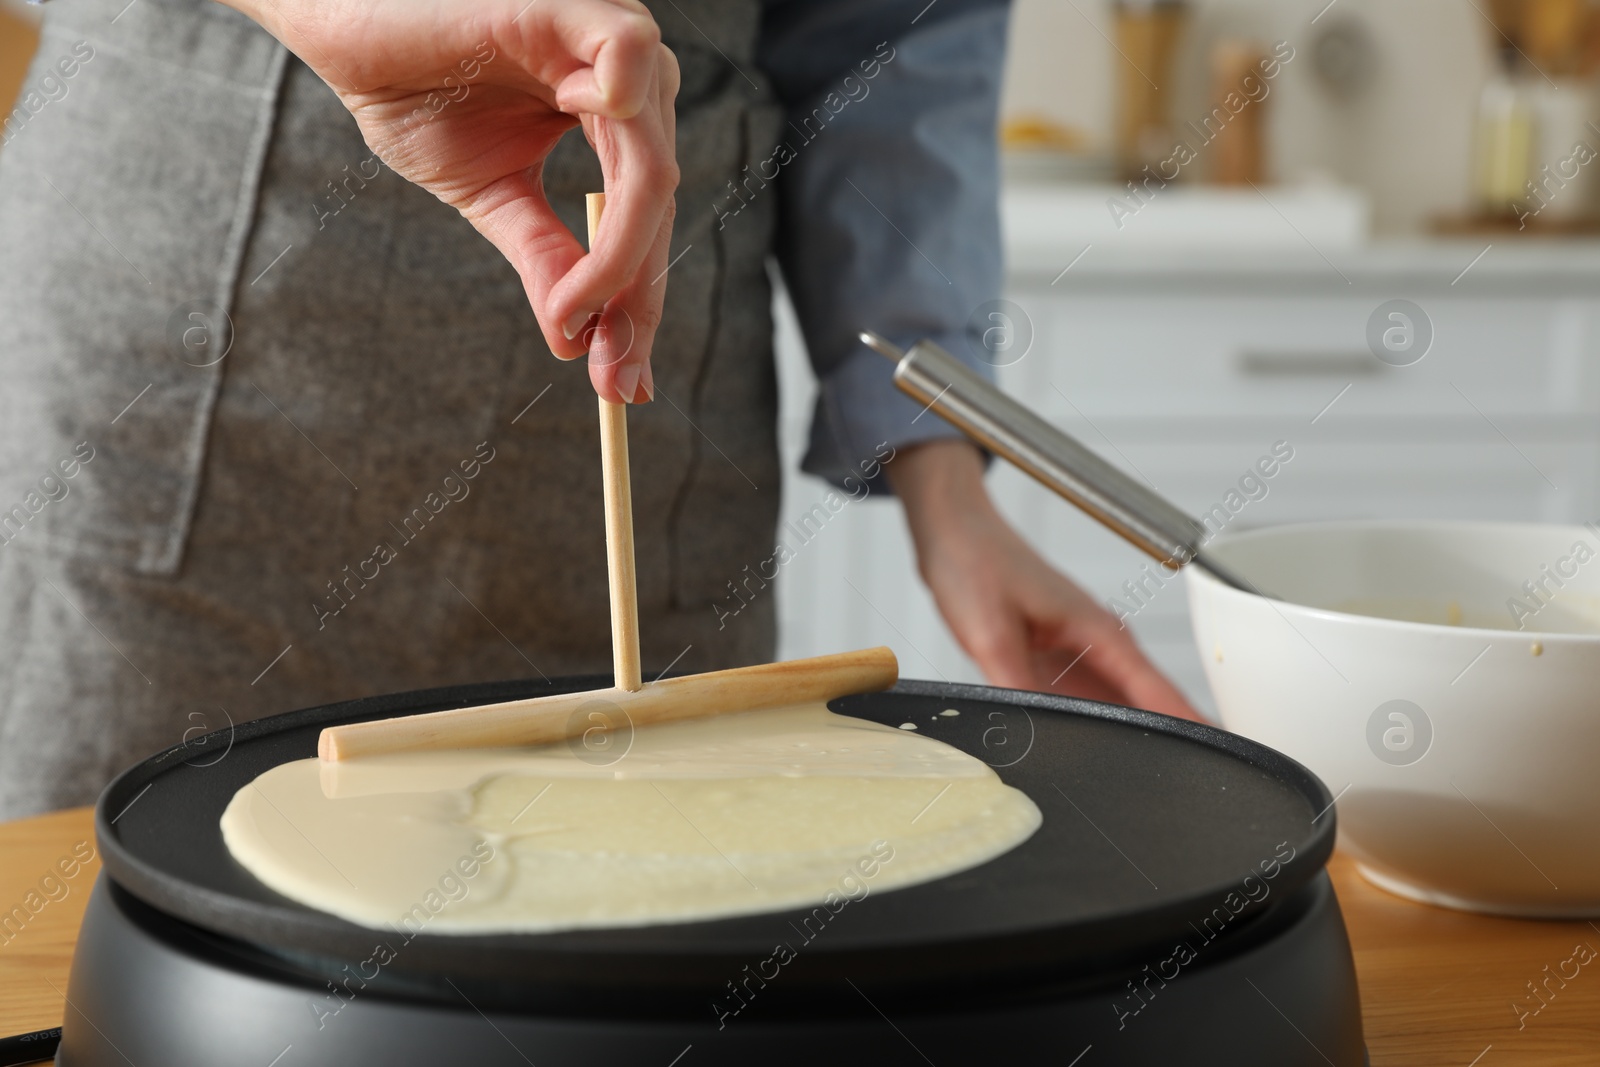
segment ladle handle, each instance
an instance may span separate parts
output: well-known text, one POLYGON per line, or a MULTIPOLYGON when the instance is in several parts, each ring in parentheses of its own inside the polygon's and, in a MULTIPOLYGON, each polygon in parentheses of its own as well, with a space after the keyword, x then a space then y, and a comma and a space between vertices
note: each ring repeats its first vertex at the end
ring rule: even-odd
POLYGON ((983 446, 1000 455, 1155 559, 1176 568, 1195 560, 1227 584, 1253 592, 1257 590, 1200 555, 1208 533, 1203 524, 979 377, 947 351, 925 339, 903 352, 879 335, 863 332, 860 339, 870 347, 896 362, 894 381, 898 388, 922 403, 983 446))

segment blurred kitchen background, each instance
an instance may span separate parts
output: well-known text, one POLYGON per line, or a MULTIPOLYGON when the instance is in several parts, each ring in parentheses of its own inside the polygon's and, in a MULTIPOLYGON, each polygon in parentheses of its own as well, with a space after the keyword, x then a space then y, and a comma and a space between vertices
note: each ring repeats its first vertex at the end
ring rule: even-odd
MULTIPOLYGON (((1198 515, 1220 505, 1257 461, 1285 441, 1294 456, 1227 520, 1226 529, 1341 517, 1442 517, 1575 522, 1600 519, 1600 54, 1600 6, 1579 0, 1016 0, 1003 110, 1007 303, 973 311, 973 338, 1011 393, 1198 515)), ((873 499, 845 506, 780 573, 783 657, 879 642, 895 647, 905 676, 979 680, 918 581, 899 511, 873 499)), ((1115 602, 1153 656, 1201 706, 1209 707, 1181 582, 1151 579, 1141 555, 1012 470, 997 466, 991 483, 1004 509, 1045 553, 1104 602, 1115 602)), ((814 391, 792 319, 779 296, 784 442, 792 471, 803 445, 814 391)), ((33 44, 34 8, 0 0, 0 113, 10 115, 33 44)), ((784 519, 796 519, 825 499, 827 487, 812 478, 788 479, 784 519)))
MULTIPOLYGON (((1345 517, 1440 517, 1566 522, 1600 519, 1600 241, 1594 240, 1600 170, 1596 70, 1600 60, 1600 8, 1581 0, 1202 0, 1185 4, 1100 0, 1016 0, 1004 102, 1009 322, 978 315, 1005 389, 1197 515, 1213 508, 1279 440, 1294 450, 1260 499, 1247 502, 1225 529, 1345 517), (1178 140, 1197 150, 1173 183, 1161 183, 1178 140), (1398 299, 1421 309, 1414 323, 1389 318, 1398 299), (1226 122, 1206 118, 1234 91, 1226 122), (1260 76, 1262 58, 1279 60, 1274 78, 1260 76)), ((882 640, 898 650, 906 676, 978 680, 918 581, 898 510, 871 502, 849 505, 781 574, 784 655, 802 655, 882 640)), ((1003 508, 1048 556, 1104 602, 1117 597, 1144 645, 1198 705, 1211 710, 1181 581, 1156 584, 1139 553, 1003 463, 990 478, 1003 508)), ((799 457, 811 391, 791 321, 782 327, 786 444, 799 457)), ((821 483, 796 477, 787 486, 785 515, 798 517, 824 496, 821 483)))

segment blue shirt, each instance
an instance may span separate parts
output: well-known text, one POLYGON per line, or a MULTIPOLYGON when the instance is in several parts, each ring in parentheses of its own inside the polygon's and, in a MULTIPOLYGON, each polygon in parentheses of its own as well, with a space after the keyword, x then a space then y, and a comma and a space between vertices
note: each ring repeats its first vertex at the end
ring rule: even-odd
POLYGON ((993 369, 980 355, 980 330, 968 325, 983 304, 999 296, 1002 282, 997 117, 1008 11, 1006 0, 766 0, 759 58, 788 115, 787 137, 772 159, 781 204, 776 251, 820 385, 804 469, 836 483, 861 471, 883 442, 895 448, 961 434, 892 385, 893 364, 859 343, 858 331, 871 329, 903 346, 928 337, 989 378, 993 369))

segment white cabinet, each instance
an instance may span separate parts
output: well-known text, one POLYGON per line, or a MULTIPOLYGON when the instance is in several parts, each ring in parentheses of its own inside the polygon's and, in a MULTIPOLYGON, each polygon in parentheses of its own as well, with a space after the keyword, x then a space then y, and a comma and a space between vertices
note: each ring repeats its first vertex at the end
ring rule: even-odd
MULTIPOLYGON (((1023 249, 1006 293, 1031 319, 1037 336, 1026 358, 1000 372, 1002 387, 1196 515, 1213 505, 1277 441, 1289 441, 1295 455, 1229 528, 1346 517, 1388 516, 1578 521, 1600 518, 1600 252, 1587 245, 1495 248, 1461 276, 1483 245, 1438 244, 1345 250, 1330 263, 1312 250, 1251 255, 1128 249, 1089 255, 1051 284, 1078 249, 1023 249), (1409 367, 1382 364, 1368 348, 1368 322, 1380 305, 1403 298, 1421 307, 1434 335, 1428 355, 1409 367)), ((869 500, 849 507, 784 571, 779 587, 783 655, 804 655, 875 642, 896 647, 906 675, 979 681, 977 670, 956 648, 918 580, 898 508, 869 500)), ((1003 509, 1047 556, 1104 601, 1141 573, 1143 556, 1017 472, 998 464, 990 483, 1003 509)), ((1188 630, 1185 593, 1175 581, 1129 621, 1146 648, 1200 705, 1211 705, 1188 630)), ((785 447, 794 470, 810 411, 810 382, 791 319, 780 321, 785 447)), ((786 486, 785 516, 807 509, 826 490, 817 480, 794 475, 786 486)))

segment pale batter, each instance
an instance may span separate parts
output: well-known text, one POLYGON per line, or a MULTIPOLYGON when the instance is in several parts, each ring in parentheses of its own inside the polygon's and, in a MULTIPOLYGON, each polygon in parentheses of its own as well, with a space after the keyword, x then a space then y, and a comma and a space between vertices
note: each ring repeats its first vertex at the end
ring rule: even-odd
POLYGON ((534 932, 689 921, 807 906, 923 882, 981 864, 1026 840, 1042 822, 1036 805, 973 756, 915 732, 832 714, 821 703, 667 724, 540 748, 448 751, 368 757, 333 764, 307 759, 272 768, 236 794, 221 819, 224 838, 235 859, 270 887, 297 901, 366 926, 432 933, 534 932))

